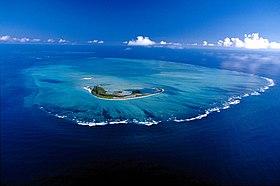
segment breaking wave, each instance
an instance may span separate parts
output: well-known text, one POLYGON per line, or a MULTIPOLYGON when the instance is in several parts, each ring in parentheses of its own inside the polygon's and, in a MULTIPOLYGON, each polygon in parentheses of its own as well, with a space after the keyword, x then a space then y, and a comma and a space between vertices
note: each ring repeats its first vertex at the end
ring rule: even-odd
MULTIPOLYGON (((261 93, 266 91, 267 90, 271 87, 275 85, 274 81, 272 79, 264 77, 260 77, 268 81, 268 85, 260 88, 256 91, 250 93, 246 93, 240 96, 235 96, 228 99, 228 101, 221 105, 223 106, 219 107, 216 107, 207 109, 204 113, 194 117, 183 119, 179 119, 175 118, 172 120, 179 123, 182 122, 187 122, 195 120, 199 120, 204 118, 208 116, 210 114, 214 112, 219 112, 222 110, 229 109, 231 105, 235 105, 240 103, 242 99, 251 95, 252 96, 256 96, 261 95, 261 93)), ((170 117, 169 119, 171 119, 170 117)))

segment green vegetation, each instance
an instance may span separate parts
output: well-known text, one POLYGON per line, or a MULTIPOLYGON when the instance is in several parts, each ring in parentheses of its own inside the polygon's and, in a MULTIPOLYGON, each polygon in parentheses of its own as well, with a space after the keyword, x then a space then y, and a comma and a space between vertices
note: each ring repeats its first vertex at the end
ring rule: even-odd
POLYGON ((160 88, 154 88, 157 90, 153 93, 142 93, 141 90, 137 89, 132 90, 130 93, 126 94, 124 94, 124 92, 120 90, 115 91, 111 93, 108 93, 104 88, 99 85, 97 85, 92 88, 88 87, 86 87, 93 95, 99 98, 108 99, 123 100, 136 98, 148 96, 157 94, 158 93, 163 92, 164 90, 160 88))
POLYGON ((136 90, 132 90, 132 94, 141 94, 141 91, 137 89, 136 90))
POLYGON ((93 94, 102 95, 106 95, 106 92, 104 88, 100 86, 97 85, 93 87, 95 88, 92 89, 92 91, 93 94))
POLYGON ((119 91, 114 91, 114 94, 120 94, 124 92, 122 91, 117 90, 119 91))
POLYGON ((152 94, 139 94, 135 95, 135 97, 143 97, 151 95, 152 94))

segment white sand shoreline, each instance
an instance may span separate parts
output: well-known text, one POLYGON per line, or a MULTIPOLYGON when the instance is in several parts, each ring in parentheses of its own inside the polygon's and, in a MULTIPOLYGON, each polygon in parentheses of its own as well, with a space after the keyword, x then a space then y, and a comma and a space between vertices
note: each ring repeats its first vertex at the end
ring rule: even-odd
POLYGON ((91 93, 92 90, 88 87, 84 87, 85 91, 86 90, 92 95, 96 98, 99 99, 103 100, 118 101, 124 101, 128 100, 137 99, 148 97, 156 95, 161 93, 165 91, 164 90, 162 87, 161 90, 163 91, 155 93, 148 95, 138 97, 134 97, 124 98, 123 99, 119 98, 115 98, 111 99, 101 98, 96 96, 91 93))

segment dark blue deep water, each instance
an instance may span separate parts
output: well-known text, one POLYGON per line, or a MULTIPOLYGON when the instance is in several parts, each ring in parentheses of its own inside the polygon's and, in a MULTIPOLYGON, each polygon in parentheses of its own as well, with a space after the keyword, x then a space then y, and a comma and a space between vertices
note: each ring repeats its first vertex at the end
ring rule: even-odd
MULTIPOLYGON (((129 50, 124 47, 114 47, 31 45, 0 45, 1 79, 1 184, 6 185, 72 185, 85 184, 90 185, 123 184, 132 185, 136 184, 215 185, 280 185, 280 51, 259 51, 200 49, 175 50, 160 48, 146 48, 136 47, 129 50), (203 119, 185 123, 165 122, 148 127, 144 125, 130 124, 109 125, 92 127, 84 126, 50 115, 40 109, 35 105, 29 106, 27 98, 37 94, 36 87, 31 87, 30 79, 24 75, 23 70, 33 67, 47 65, 55 65, 59 61, 86 59, 90 57, 130 58, 165 60, 214 68, 232 70, 266 77, 274 80, 275 86, 258 96, 250 96, 228 109, 213 113, 203 119)), ((41 81, 56 84, 61 82, 46 78, 41 81)))

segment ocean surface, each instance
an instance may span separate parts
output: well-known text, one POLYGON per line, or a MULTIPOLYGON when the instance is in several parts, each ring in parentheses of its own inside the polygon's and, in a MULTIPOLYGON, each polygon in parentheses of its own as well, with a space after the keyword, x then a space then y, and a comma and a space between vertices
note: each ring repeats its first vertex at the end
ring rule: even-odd
POLYGON ((280 51, 209 49, 186 49, 178 50, 163 48, 128 47, 112 46, 46 45, 0 45, 1 79, 1 185, 76 185, 81 184, 102 185, 119 183, 129 185, 140 184, 213 185, 280 185, 280 118, 280 51), (111 92, 120 90, 125 91, 138 89, 150 91, 156 88, 163 88, 164 92, 151 96, 127 100, 108 100, 98 99, 84 88, 99 85, 111 92))

